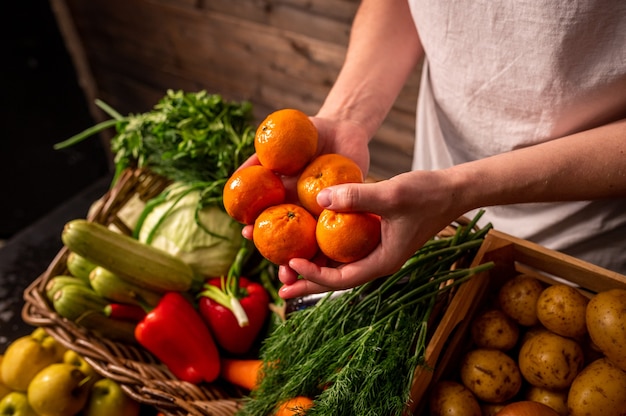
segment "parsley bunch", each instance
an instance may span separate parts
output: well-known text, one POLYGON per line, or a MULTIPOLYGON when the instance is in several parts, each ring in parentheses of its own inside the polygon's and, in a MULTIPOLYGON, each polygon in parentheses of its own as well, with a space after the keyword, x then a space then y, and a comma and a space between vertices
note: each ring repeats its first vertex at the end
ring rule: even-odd
POLYGON ((115 127, 117 132, 111 141, 111 149, 115 157, 116 177, 127 167, 144 167, 171 180, 192 183, 202 182, 222 186, 214 186, 216 195, 222 191, 225 182, 241 163, 254 153, 254 137, 255 129, 252 123, 252 105, 248 102, 227 102, 219 95, 202 91, 193 93, 189 92, 168 90, 166 95, 149 112, 123 116, 102 101, 97 101, 98 106, 113 118, 100 123, 56 145, 56 149, 65 148, 108 128, 115 127))

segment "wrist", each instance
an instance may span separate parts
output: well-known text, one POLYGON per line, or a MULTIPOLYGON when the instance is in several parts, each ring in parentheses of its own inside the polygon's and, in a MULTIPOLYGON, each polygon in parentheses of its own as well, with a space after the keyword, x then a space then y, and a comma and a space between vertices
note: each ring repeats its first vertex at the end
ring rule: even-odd
POLYGON ((317 113, 316 117, 332 120, 340 124, 350 124, 360 129, 369 140, 373 137, 383 121, 388 111, 388 109, 383 106, 372 96, 365 93, 357 93, 353 90, 350 94, 344 94, 340 91, 333 90, 328 96, 322 106, 317 113))
POLYGON ((478 196, 480 192, 476 190, 479 179, 475 175, 475 171, 455 166, 446 169, 436 170, 431 172, 431 181, 437 188, 434 192, 433 196, 436 200, 434 206, 439 206, 443 213, 447 213, 451 217, 458 217, 470 211, 481 207, 478 201, 478 196))

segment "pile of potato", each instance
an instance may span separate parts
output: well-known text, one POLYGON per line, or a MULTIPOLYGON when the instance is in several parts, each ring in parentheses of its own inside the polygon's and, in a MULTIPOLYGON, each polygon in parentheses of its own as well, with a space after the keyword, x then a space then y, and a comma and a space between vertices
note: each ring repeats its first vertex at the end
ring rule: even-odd
POLYGON ((590 295, 565 283, 546 284, 530 274, 519 274, 502 285, 489 308, 478 313, 471 323, 472 345, 462 358, 458 374, 435 384, 430 401, 430 415, 507 416, 519 415, 558 416, 600 415, 605 416, 626 416, 626 289, 614 289, 590 295))

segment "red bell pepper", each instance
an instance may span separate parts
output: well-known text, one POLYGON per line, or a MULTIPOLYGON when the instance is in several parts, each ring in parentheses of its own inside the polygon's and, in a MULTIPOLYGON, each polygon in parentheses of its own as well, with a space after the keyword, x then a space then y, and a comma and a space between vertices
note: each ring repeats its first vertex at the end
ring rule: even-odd
POLYGON ((117 303, 112 303, 105 306, 103 312, 106 316, 115 319, 119 319, 134 322, 138 322, 145 318, 146 314, 146 310, 140 306, 131 304, 117 303))
POLYGON ((136 326, 135 337, 140 344, 159 359, 178 379, 192 383, 197 384, 203 381, 210 382, 216 380, 220 372, 220 357, 217 347, 208 327, 192 304, 180 292, 166 292, 154 309, 149 312, 141 322, 136 326))
POLYGON ((217 278, 208 280, 204 287, 203 295, 199 300, 198 306, 201 313, 219 345, 226 351, 235 354, 243 354, 249 351, 264 325, 269 313, 269 296, 261 284, 249 280, 241 276, 238 280, 241 298, 230 297, 223 291, 222 286, 223 279, 217 278))
POLYGON ((219 278, 208 279, 203 286, 204 290, 199 294, 198 307, 200 312, 220 347, 227 352, 238 355, 248 352, 264 326, 269 314, 269 295, 262 285, 239 275, 247 251, 244 247, 239 253, 229 271, 227 279, 219 278))

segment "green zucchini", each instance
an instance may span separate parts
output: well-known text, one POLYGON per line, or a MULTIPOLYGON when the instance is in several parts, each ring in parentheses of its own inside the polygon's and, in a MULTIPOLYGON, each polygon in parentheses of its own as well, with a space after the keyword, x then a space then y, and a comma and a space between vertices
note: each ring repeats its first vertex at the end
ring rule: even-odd
POLYGON ((130 343, 135 342, 134 333, 134 324, 128 321, 116 320, 107 317, 104 313, 105 306, 110 302, 98 295, 94 290, 88 287, 79 285, 66 285, 55 292, 52 300, 55 311, 61 316, 83 327, 108 339, 130 343))
POLYGON ((55 292, 67 285, 80 285, 88 288, 88 283, 74 276, 63 275, 55 276, 48 281, 45 288, 45 292, 48 299, 52 302, 55 292))
POLYGON ((116 341, 123 342, 129 344, 136 344, 136 339, 134 334, 136 325, 134 322, 119 319, 115 320, 108 317, 102 313, 98 312, 94 312, 83 315, 75 322, 81 326, 106 339, 116 341))
POLYGON ((96 266, 92 271, 89 276, 91 286, 96 293, 108 300, 119 303, 125 303, 138 305, 143 307, 148 306, 152 307, 156 306, 163 294, 132 283, 122 278, 102 267, 96 266))
POLYGON ((126 280, 136 285, 160 292, 171 291, 186 291, 190 289, 194 278, 194 273, 191 267, 180 259, 162 250, 141 242, 131 237, 113 231, 100 224, 81 219, 71 221, 66 224, 62 233, 62 240, 69 250, 106 269, 126 280))
POLYGON ((111 303, 99 295, 92 289, 88 287, 77 285, 64 285, 55 292, 52 301, 55 311, 60 315, 72 321, 75 321, 86 313, 95 311, 102 312, 105 306, 111 303))
POLYGON ((81 279, 88 283, 89 281, 89 273, 97 266, 85 258, 73 252, 70 252, 66 260, 66 265, 71 275, 81 279))

